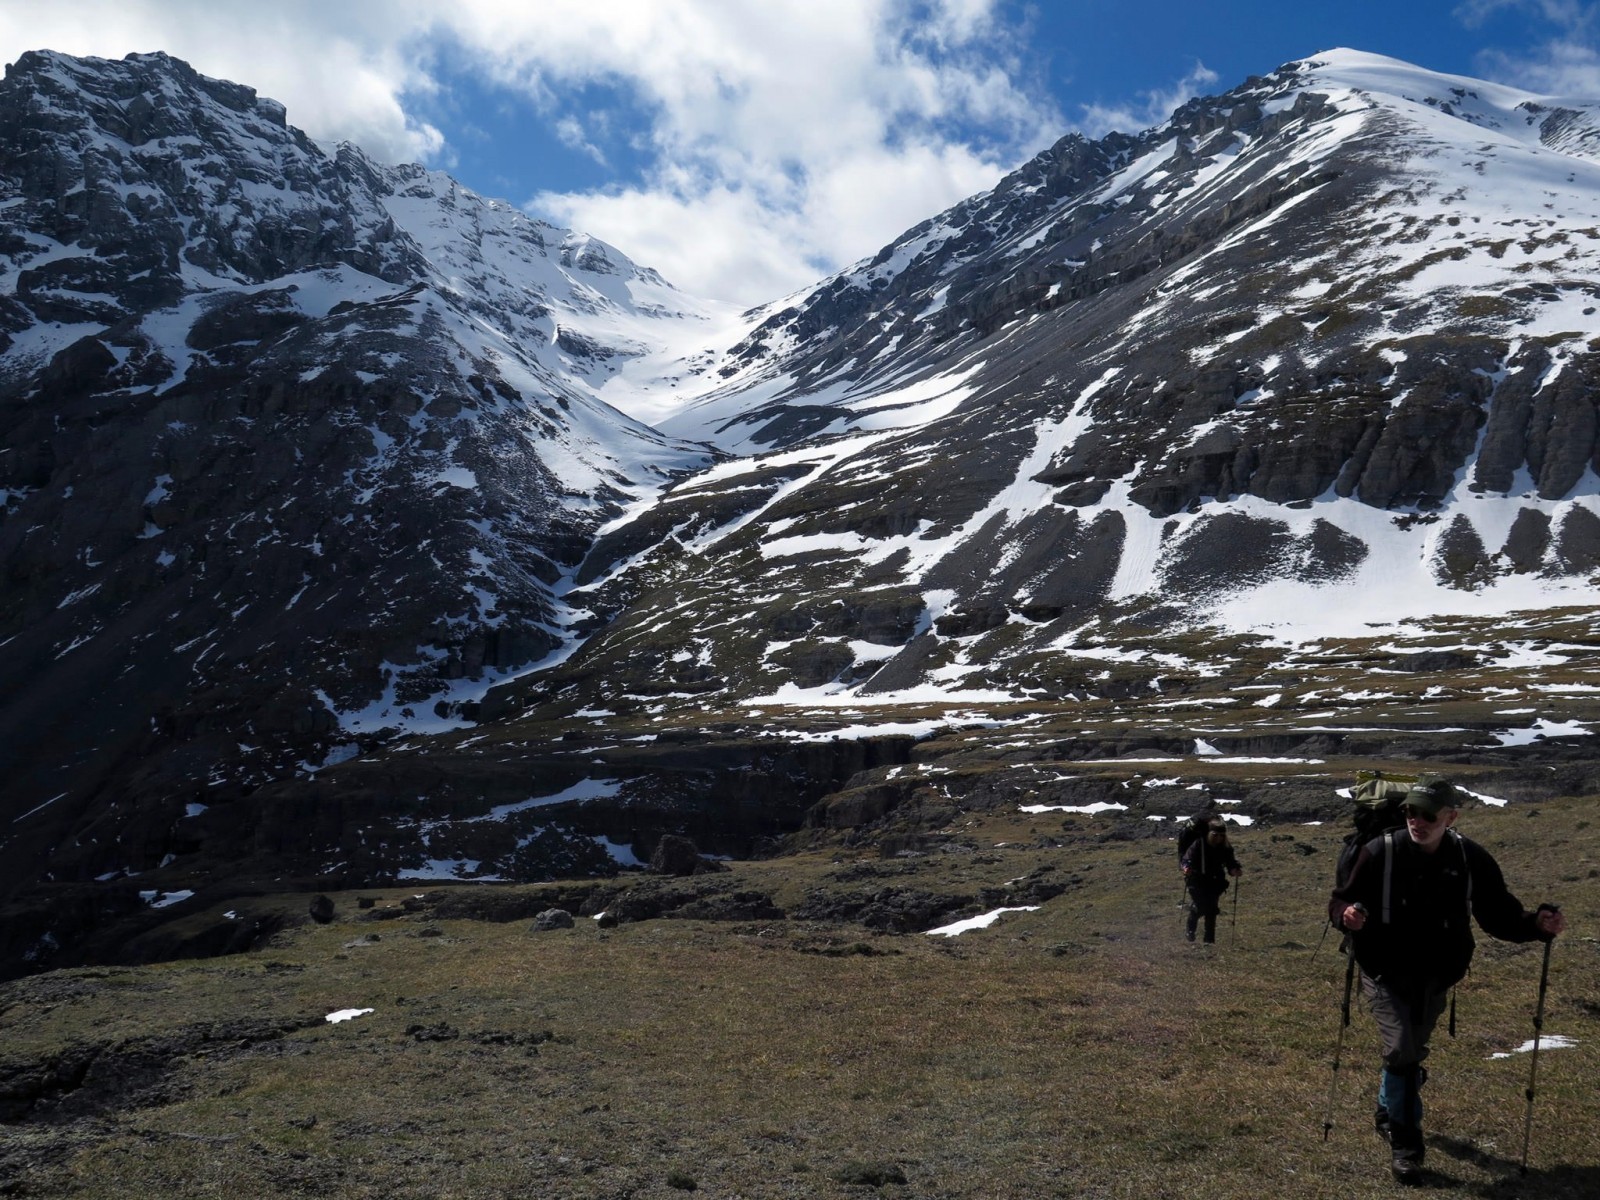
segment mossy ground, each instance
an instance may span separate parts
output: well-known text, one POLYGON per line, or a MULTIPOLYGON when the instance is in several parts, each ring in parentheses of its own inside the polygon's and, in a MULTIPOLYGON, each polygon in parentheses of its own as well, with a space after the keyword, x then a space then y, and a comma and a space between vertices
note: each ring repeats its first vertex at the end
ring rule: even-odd
MULTIPOLYGON (((955 841, 925 857, 858 860, 836 847, 732 867, 737 886, 766 891, 787 909, 815 890, 878 884, 975 894, 1049 864, 1081 881, 1041 906, 957 938, 877 934, 849 924, 661 920, 533 934, 528 923, 444 920, 425 912, 369 923, 351 896, 338 896, 334 923, 296 927, 255 955, 144 967, 60 971, 5 986, 0 1022, 6 1068, 102 1046, 82 1085, 5 1128, 0 1185, 10 1195, 98 1198, 317 1195, 354 1198, 742 1196, 1353 1198, 1393 1194, 1381 1145, 1370 1129, 1376 1033, 1360 1011, 1345 1041, 1330 1137, 1323 1139, 1343 974, 1333 938, 1321 945, 1321 906, 1341 828, 1261 824, 1235 834, 1245 874, 1235 916, 1230 897, 1216 947, 1186 944, 1171 841, 1108 837, 1131 814, 963 814, 955 841), (161 1071, 140 1076, 126 1066, 136 1046, 168 1055, 161 1071), (228 1024, 250 1021, 300 1027, 254 1040, 228 1024), (335 1025, 321 1019, 339 1008, 376 1011, 335 1025)), ((1494 850, 1524 900, 1559 899, 1573 926, 1553 952, 1545 1028, 1578 1044, 1540 1054, 1529 1174, 1519 1173, 1530 1056, 1492 1057, 1531 1038, 1541 949, 1485 942, 1459 999, 1459 1037, 1437 1039, 1428 1094, 1433 1186, 1482 1197, 1588 1198, 1600 1193, 1600 885, 1600 826, 1591 797, 1469 811, 1462 827, 1494 850)))

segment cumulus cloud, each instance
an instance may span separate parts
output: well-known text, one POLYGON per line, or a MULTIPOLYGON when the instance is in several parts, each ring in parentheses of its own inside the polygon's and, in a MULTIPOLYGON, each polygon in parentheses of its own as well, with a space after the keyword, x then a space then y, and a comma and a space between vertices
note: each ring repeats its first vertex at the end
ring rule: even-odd
POLYGON ((747 302, 770 299, 882 245, 913 223, 983 188, 1062 131, 1064 123, 1042 87, 1029 87, 1015 28, 1002 22, 993 0, 950 0, 914 5, 903 0, 781 0, 755 5, 723 0, 548 0, 536 25, 519 8, 483 0, 466 0, 449 18, 450 33, 500 86, 520 91, 546 114, 589 133, 595 116, 566 110, 567 98, 604 89, 647 119, 636 135, 648 150, 648 163, 635 181, 580 193, 542 191, 526 200, 531 210, 597 234, 690 289, 747 302))
POLYGON ((407 12, 424 6, 396 0, 394 22, 384 19, 389 6, 316 3, 311 0, 280 0, 272 5, 234 3, 227 0, 59 0, 55 3, 0 5, 0 59, 9 63, 25 50, 50 49, 77 55, 120 58, 131 52, 165 51, 186 61, 205 74, 248 84, 262 94, 285 102, 294 123, 320 139, 354 141, 382 160, 448 163, 446 137, 437 127, 409 116, 403 99, 409 93, 424 94, 435 86, 400 32, 417 20, 407 12))
MULTIPOLYGON (((524 46, 507 54, 506 80, 560 95, 577 83, 623 85, 651 118, 652 163, 636 186, 563 194, 542 191, 529 206, 563 223, 594 231, 684 285, 745 302, 772 299, 881 246, 910 225, 992 184, 1010 167, 1057 136, 1065 124, 1053 108, 1019 86, 1015 50, 987 3, 972 0, 942 5, 916 22, 905 5, 842 0, 830 3, 722 5, 716 21, 706 22, 706 4, 643 4, 629 15, 629 37, 603 36, 617 15, 610 6, 578 6, 563 25, 564 46, 524 46), (524 74, 537 62, 537 80, 524 74)), ((508 44, 504 26, 464 31, 484 44, 508 44)))
POLYGON ((380 6, 285 0, 266 6, 234 0, 60 0, 52 4, 0 8, 0 55, 8 61, 31 47, 116 58, 135 50, 166 50, 211 75, 243 82, 287 104, 292 121, 320 140, 351 139, 381 160, 453 165, 451 139, 472 136, 450 120, 452 83, 464 72, 518 100, 558 141, 602 165, 635 164, 602 190, 514 197, 538 212, 596 234, 693 291, 745 301, 766 300, 872 251, 908 226, 992 183, 1067 127, 1041 80, 1029 74, 1021 33, 997 0, 612 0, 453 0, 391 0, 380 6))
MULTIPOLYGON (((114 58, 132 51, 166 50, 210 75, 246 83, 288 105, 290 120, 318 139, 354 141, 379 159, 452 167, 456 148, 480 136, 458 95, 468 83, 516 105, 560 144, 613 173, 604 188, 507 196, 538 214, 601 237, 692 292, 747 302, 772 299, 875 251, 911 225, 986 187, 1069 129, 1030 49, 1018 6, 1005 0, 761 0, 387 0, 383 5, 301 0, 57 0, 49 5, 0 6, 0 59, 37 47, 114 58)), ((1217 76, 1199 65, 1169 92, 1148 94, 1134 107, 1086 109, 1080 125, 1089 133, 1150 125, 1217 76)))

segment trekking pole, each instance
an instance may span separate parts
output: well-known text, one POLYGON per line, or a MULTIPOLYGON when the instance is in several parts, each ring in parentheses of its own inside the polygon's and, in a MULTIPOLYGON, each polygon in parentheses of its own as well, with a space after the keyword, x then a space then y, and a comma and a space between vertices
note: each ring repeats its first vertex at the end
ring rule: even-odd
POLYGON ((1187 934, 1187 922, 1191 899, 1188 886, 1188 876, 1186 871, 1181 878, 1181 894, 1178 906, 1180 914, 1180 927, 1187 934))
POLYGON ((1236 947, 1237 941, 1237 916, 1240 885, 1239 879, 1235 878, 1233 885, 1234 894, 1230 924, 1230 945, 1236 947))
POLYGON ((1333 1061, 1326 1115, 1323 1125, 1323 1136, 1325 1143, 1333 1127, 1333 1115, 1344 1037, 1351 1020, 1351 1002, 1356 964, 1353 947, 1347 938, 1343 947, 1347 957, 1344 991, 1341 1007, 1341 1018, 1333 1061))
POLYGON ((1535 1032, 1529 1081, 1526 1091, 1526 1107, 1524 1141, 1519 1171, 1521 1175, 1526 1176, 1535 1093, 1535 1082, 1548 982, 1549 965, 1553 943, 1553 939, 1545 942, 1536 1011, 1533 1021, 1535 1032))
POLYGON ((1317 957, 1322 947, 1326 940, 1327 935, 1332 926, 1332 920, 1327 920, 1317 945, 1313 952, 1313 956, 1311 962, 1314 966, 1317 957))

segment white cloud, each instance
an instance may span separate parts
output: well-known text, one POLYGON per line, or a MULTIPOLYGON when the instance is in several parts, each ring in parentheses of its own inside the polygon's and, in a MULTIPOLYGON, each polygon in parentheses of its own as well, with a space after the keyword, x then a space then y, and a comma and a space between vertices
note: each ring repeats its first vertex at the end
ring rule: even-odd
POLYGON ((566 116, 558 119, 555 124, 556 133, 563 144, 584 154, 603 166, 607 165, 604 152, 588 140, 583 123, 574 116, 566 116))
POLYGON ((543 193, 529 205, 561 225, 592 231, 680 284, 686 279, 711 281, 692 290, 748 303, 777 299, 867 254, 942 207, 992 185, 997 177, 992 165, 953 145, 905 146, 892 152, 863 152, 852 160, 835 163, 829 171, 784 198, 759 182, 746 186, 710 181, 683 168, 666 167, 654 172, 650 188, 566 194, 543 193))
POLYGON ((1455 8, 1455 16, 1470 28, 1479 27, 1500 12, 1508 10, 1537 14, 1547 21, 1565 28, 1575 28, 1584 23, 1594 21, 1595 5, 1581 0, 1465 0, 1455 8))
POLYGON ((603 5, 552 1, 536 27, 502 4, 469 0, 452 20, 452 31, 498 81, 553 111, 567 94, 598 85, 616 89, 651 118, 643 136, 652 159, 638 180, 582 193, 540 192, 528 200, 531 210, 595 233, 693 291, 751 303, 776 297, 876 249, 916 222, 987 186, 1061 132, 1064 123, 1040 90, 1025 91, 1011 29, 998 22, 992 0, 946 0, 918 14, 902 0, 796 0, 753 5, 725 0, 621 0, 603 5))
POLYGON ((764 208, 752 194, 723 187, 697 188, 692 194, 675 194, 669 185, 646 190, 636 188, 609 194, 541 196, 539 207, 559 223, 576 228, 606 231, 604 239, 680 283, 687 277, 702 283, 701 294, 710 294, 719 281, 731 281, 719 290, 741 302, 772 300, 796 288, 797 274, 801 283, 826 275, 829 267, 799 214, 764 208))
POLYGON ((319 139, 355 141, 379 159, 451 167, 450 73, 465 71, 521 97, 562 143, 604 165, 625 149, 643 161, 604 190, 535 196, 537 209, 607 240, 692 291, 752 302, 786 292, 876 249, 910 225, 987 186, 1066 129, 1045 88, 1025 73, 1018 29, 1000 15, 998 0, 627 0, 454 0, 390 0, 382 5, 280 0, 270 7, 236 0, 61 0, 0 9, 0 58, 38 47, 114 58, 136 50, 166 50, 207 74, 244 83, 287 104, 291 121, 319 139), (596 92, 613 102, 593 108, 596 92))
POLYGON ((1455 14, 1468 28, 1478 28, 1502 13, 1511 13, 1530 25, 1537 20, 1550 27, 1551 37, 1524 49, 1490 47, 1476 55, 1477 71, 1487 78, 1536 92, 1559 96, 1592 96, 1600 94, 1600 4, 1578 0, 1468 0, 1457 8, 1455 14))
POLYGON ((1100 137, 1114 130, 1129 133, 1136 133, 1165 122, 1175 110, 1196 96, 1202 94, 1219 82, 1218 74, 1197 61, 1192 70, 1167 90, 1142 92, 1139 104, 1108 106, 1097 104, 1083 106, 1079 127, 1088 137, 1100 137))
POLYGON ((165 51, 188 62, 204 74, 243 83, 288 105, 292 122, 320 139, 354 141, 382 160, 448 163, 444 135, 432 125, 409 117, 401 98, 408 92, 424 93, 435 85, 404 45, 404 30, 416 27, 415 11, 425 6, 399 0, 389 21, 388 6, 281 0, 272 5, 235 3, 228 0, 61 0, 48 4, 0 5, 0 60, 10 62, 27 50, 50 49, 77 55, 120 58, 131 52, 165 51))
POLYGON ((1600 52, 1591 46, 1568 42, 1553 42, 1533 54, 1514 55, 1499 51, 1489 51, 1479 56, 1480 70, 1489 78, 1535 92, 1553 96, 1589 97, 1600 95, 1600 52))

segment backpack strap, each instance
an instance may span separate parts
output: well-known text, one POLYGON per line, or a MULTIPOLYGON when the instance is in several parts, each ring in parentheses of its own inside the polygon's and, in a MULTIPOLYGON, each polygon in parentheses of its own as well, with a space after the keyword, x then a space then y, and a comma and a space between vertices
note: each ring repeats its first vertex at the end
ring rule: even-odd
POLYGON ((1382 895, 1382 923, 1389 924, 1391 917, 1392 879, 1394 855, 1393 850, 1394 830, 1384 833, 1384 861, 1382 895))
POLYGON ((1465 899, 1470 914, 1473 886, 1473 876, 1466 849, 1466 839, 1458 832, 1453 829, 1448 832, 1454 840, 1460 852, 1465 880, 1465 899))
MULTIPOLYGON (((1393 864, 1394 856, 1393 846, 1395 831, 1391 830, 1384 833, 1384 860, 1382 894, 1382 923, 1387 924, 1391 921, 1393 864)), ((1465 881, 1465 900, 1470 913, 1473 884, 1471 865, 1466 853, 1466 840, 1456 830, 1449 830, 1448 835, 1455 843, 1461 856, 1465 881)))

